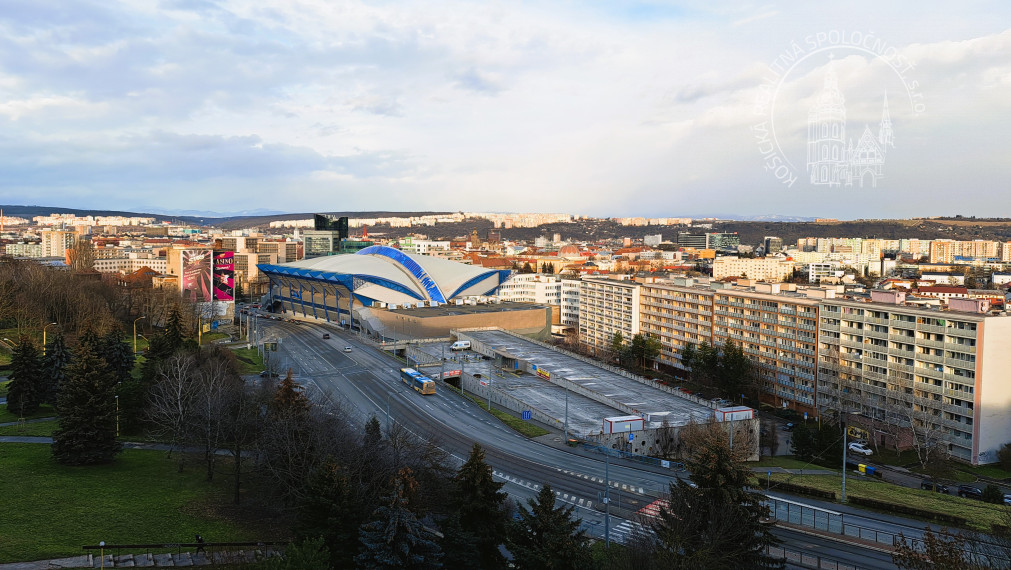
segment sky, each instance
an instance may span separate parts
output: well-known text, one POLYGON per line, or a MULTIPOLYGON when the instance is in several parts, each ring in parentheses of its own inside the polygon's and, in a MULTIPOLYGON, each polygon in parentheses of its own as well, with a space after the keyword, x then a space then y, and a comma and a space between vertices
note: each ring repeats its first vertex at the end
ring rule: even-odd
POLYGON ((5 0, 0 15, 0 202, 92 209, 229 212, 263 209, 291 212, 385 210, 560 212, 591 216, 801 216, 852 219, 950 215, 1011 216, 1011 3, 1002 1, 786 2, 651 1, 429 2, 306 0, 5 0), (836 144, 810 135, 811 124, 840 125, 836 144), (818 161, 821 148, 839 148, 839 160, 818 161), (835 187, 811 180, 811 169, 841 183, 835 187), (882 128, 886 98, 892 137, 882 128))

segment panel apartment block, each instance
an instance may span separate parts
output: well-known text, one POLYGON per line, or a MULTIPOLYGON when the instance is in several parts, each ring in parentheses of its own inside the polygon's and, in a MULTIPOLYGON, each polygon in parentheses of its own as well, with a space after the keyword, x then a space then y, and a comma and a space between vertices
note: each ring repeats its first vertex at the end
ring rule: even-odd
POLYGON ((682 355, 686 344, 701 345, 704 341, 712 346, 713 291, 707 287, 697 286, 693 279, 675 279, 670 283, 650 283, 642 285, 640 293, 640 331, 654 336, 661 341, 661 352, 657 359, 660 363, 683 370, 682 355))
POLYGON ((779 407, 789 407, 801 411, 816 412, 817 382, 816 350, 817 344, 818 301, 796 293, 779 293, 779 285, 759 284, 754 288, 717 288, 689 279, 676 279, 669 283, 643 284, 640 296, 640 331, 657 336, 663 348, 658 359, 661 363, 684 370, 681 356, 687 343, 697 345, 705 342, 719 347, 731 339, 738 344, 756 365, 761 379, 764 400, 779 407))
POLYGON ((622 281, 611 279, 584 279, 580 282, 579 301, 579 341, 596 349, 609 348, 615 333, 620 332, 627 343, 639 330, 639 304, 640 284, 633 281, 622 281))
MULTIPOLYGON (((859 412, 872 429, 875 443, 896 444, 896 438, 909 437, 908 426, 937 439, 955 458, 977 464, 995 462, 997 450, 1011 439, 1011 318, 968 312, 928 310, 902 305, 898 293, 892 302, 862 302, 858 300, 824 300, 820 318, 819 368, 819 408, 859 412)), ((902 446, 912 441, 897 441, 902 446)))
POLYGON ((756 363, 764 392, 774 405, 814 413, 817 409, 817 360, 818 301, 796 293, 779 293, 778 284, 759 284, 755 290, 724 289, 715 291, 713 303, 713 339, 719 346, 732 339, 756 363))

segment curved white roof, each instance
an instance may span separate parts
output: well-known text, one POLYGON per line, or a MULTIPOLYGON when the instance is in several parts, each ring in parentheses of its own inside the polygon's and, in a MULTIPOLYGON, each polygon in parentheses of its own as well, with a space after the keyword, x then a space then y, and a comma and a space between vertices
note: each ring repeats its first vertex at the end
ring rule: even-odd
POLYGON ((357 296, 394 303, 418 300, 448 302, 458 297, 490 294, 508 277, 509 271, 491 270, 434 257, 404 253, 399 250, 384 246, 372 246, 353 254, 310 258, 286 264, 257 266, 266 273, 315 280, 337 282, 354 291, 357 296))

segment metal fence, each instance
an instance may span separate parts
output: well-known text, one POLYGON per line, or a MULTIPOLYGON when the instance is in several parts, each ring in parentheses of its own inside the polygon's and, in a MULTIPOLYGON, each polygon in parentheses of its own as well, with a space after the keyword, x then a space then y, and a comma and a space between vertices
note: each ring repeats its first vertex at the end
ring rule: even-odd
POLYGON ((893 532, 879 530, 845 522, 844 515, 845 514, 781 498, 768 497, 766 503, 770 510, 770 515, 777 520, 792 524, 890 546, 894 545, 897 535, 893 532))
POLYGON ((799 566, 821 570, 861 570, 861 567, 828 558, 822 556, 780 547, 768 546, 766 551, 770 556, 781 559, 790 565, 799 566))

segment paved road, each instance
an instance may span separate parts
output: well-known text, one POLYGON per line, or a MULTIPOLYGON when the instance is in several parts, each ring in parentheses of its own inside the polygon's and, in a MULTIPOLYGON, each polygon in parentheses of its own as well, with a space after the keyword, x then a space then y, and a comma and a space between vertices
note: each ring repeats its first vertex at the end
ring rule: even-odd
MULTIPOLYGON (((497 477, 506 482, 506 489, 516 501, 533 497, 542 484, 549 483, 562 501, 573 505, 592 535, 603 537, 603 514, 597 509, 604 486, 604 465, 601 457, 584 450, 576 450, 560 445, 547 445, 524 438, 442 384, 435 396, 420 396, 398 380, 400 363, 356 338, 320 325, 273 322, 268 323, 270 334, 283 340, 275 357, 298 373, 302 381, 327 397, 350 404, 360 411, 362 421, 373 413, 385 424, 388 409, 390 422, 399 422, 422 435, 434 434, 442 446, 458 463, 463 461, 475 441, 481 443, 497 477), (322 340, 323 331, 331 332, 331 340, 322 340), (353 346, 352 353, 343 353, 343 346, 353 346)), ((647 504, 662 492, 675 474, 667 470, 612 461, 608 474, 612 484, 612 505, 635 510, 647 504)), ((839 542, 826 537, 798 539, 797 533, 783 533, 789 545, 796 547, 817 541, 826 552, 832 552, 842 560, 856 564, 868 558, 864 546, 839 542)), ((855 510, 846 523, 887 525, 890 521, 863 519, 855 510)), ((911 533, 921 523, 890 517, 911 533)), ((625 521, 612 517, 612 528, 620 527, 625 521)), ((877 568, 893 568, 884 561, 877 568)), ((839 506, 825 504, 828 509, 839 506)))

